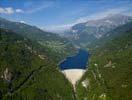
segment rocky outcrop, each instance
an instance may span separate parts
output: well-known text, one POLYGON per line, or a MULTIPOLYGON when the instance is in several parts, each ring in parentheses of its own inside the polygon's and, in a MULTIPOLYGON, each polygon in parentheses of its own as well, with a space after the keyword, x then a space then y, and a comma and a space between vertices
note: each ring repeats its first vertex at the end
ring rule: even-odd
POLYGON ((88 87, 90 83, 88 79, 84 79, 86 80, 82 81, 82 85, 85 89, 86 88, 88 87))
POLYGON ((115 63, 112 63, 111 59, 106 65, 103 66, 107 68, 108 67, 116 68, 115 67, 115 63))
POLYGON ((11 82, 12 78, 13 80, 13 75, 11 71, 7 68, 4 70, 2 77, 1 75, 1 79, 2 78, 8 82, 11 82))

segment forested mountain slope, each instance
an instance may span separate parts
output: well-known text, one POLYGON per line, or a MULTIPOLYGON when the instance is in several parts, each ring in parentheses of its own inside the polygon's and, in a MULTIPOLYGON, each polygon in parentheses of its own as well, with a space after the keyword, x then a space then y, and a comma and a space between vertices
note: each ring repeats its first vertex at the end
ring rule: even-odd
POLYGON ((79 83, 78 82, 77 89, 78 99, 81 100, 85 99, 92 100, 131 100, 132 98, 132 74, 132 29, 131 29, 124 31, 122 30, 123 26, 120 30, 118 29, 117 28, 118 31, 113 31, 113 33, 117 33, 118 32, 118 35, 112 37, 102 45, 97 48, 94 49, 91 56, 89 68, 88 70, 79 83))
POLYGON ((132 29, 132 22, 129 22, 125 24, 118 27, 114 29, 109 32, 108 32, 98 40, 95 40, 94 43, 93 43, 90 45, 86 47, 90 49, 96 49, 94 48, 98 49, 101 45, 102 46, 107 42, 112 41, 112 39, 118 37, 122 35, 126 32, 132 29))
POLYGON ((40 29, 35 26, 33 26, 23 23, 10 21, 3 18, 0 18, 0 28, 2 28, 12 30, 18 34, 22 36, 38 43, 42 46, 40 47, 44 47, 46 51, 50 51, 51 56, 53 53, 54 57, 54 61, 55 60, 59 61, 60 59, 65 57, 66 56, 70 54, 73 54, 75 51, 75 49, 72 43, 71 43, 65 38, 63 38, 58 35, 54 33, 47 32, 40 29))
POLYGON ((39 44, 32 42, 29 40, 20 36, 13 32, 9 30, 4 29, 0 29, 0 99, 3 100, 43 100, 41 99, 48 100, 62 100, 60 99, 67 100, 73 100, 74 98, 73 90, 71 85, 59 71, 56 65, 52 59, 47 54, 47 52, 41 52, 41 50, 37 50, 37 45, 39 48, 39 44))

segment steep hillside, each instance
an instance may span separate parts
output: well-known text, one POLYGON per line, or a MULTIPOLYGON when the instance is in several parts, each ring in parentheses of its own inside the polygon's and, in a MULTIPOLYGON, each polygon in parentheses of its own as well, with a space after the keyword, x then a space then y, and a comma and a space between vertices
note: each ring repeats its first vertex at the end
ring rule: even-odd
POLYGON ((78 99, 81 100, 85 99, 92 100, 131 100, 132 98, 132 77, 132 52, 132 29, 128 30, 125 32, 120 31, 122 30, 121 28, 119 32, 120 35, 116 36, 114 36, 108 41, 98 48, 97 48, 94 50, 90 60, 90 63, 88 71, 86 73, 78 84, 77 87, 77 91, 78 99))
POLYGON ((8 30, 2 29, 0 29, 0 99, 3 100, 53 100, 59 100, 63 99, 64 100, 73 100, 74 98, 73 90, 71 85, 59 71, 56 65, 48 55, 47 57, 47 52, 41 52, 41 50, 42 49, 38 50, 39 44, 32 42, 29 40, 20 36, 13 32, 8 30))
POLYGON ((95 41, 96 40, 100 40, 102 36, 103 37, 107 33, 114 29, 131 21, 132 21, 132 17, 131 16, 127 16, 118 14, 114 15, 108 15, 108 16, 101 19, 95 20, 90 20, 84 23, 80 23, 73 26, 69 32, 65 33, 65 36, 70 37, 73 42, 81 46, 82 47, 86 47, 88 44, 88 46, 93 44, 95 41))
POLYGON ((29 39, 33 41, 35 41, 45 48, 48 51, 50 51, 50 54, 54 54, 54 58, 56 59, 53 60, 57 60, 56 58, 62 58, 67 55, 71 54, 75 52, 75 49, 73 45, 65 38, 60 37, 59 35, 48 32, 43 31, 40 29, 34 26, 28 25, 23 23, 10 21, 3 18, 0 18, 0 28, 4 28, 7 29, 12 30, 18 34, 29 39))
POLYGON ((90 49, 88 50, 93 49, 91 50, 96 49, 97 49, 101 46, 105 44, 106 42, 110 41, 114 38, 118 37, 122 35, 126 32, 132 29, 132 22, 129 22, 125 24, 120 26, 115 29, 112 30, 108 32, 103 36, 99 39, 94 41, 95 42, 90 45, 85 46, 88 48, 90 49))

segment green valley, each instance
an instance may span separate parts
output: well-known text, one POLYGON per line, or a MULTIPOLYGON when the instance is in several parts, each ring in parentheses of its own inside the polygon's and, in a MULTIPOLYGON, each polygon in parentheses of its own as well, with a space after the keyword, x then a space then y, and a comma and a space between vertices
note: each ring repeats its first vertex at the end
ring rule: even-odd
POLYGON ((132 100, 132 0, 0 0, 0 100, 132 100))

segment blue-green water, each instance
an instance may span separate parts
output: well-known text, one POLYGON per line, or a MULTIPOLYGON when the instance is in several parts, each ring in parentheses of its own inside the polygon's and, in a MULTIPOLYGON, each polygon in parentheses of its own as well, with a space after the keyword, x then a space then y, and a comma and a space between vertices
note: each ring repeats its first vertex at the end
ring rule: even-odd
POLYGON ((65 60, 59 64, 59 66, 61 70, 70 69, 86 69, 87 64, 89 57, 89 52, 84 50, 80 49, 77 55, 76 55, 72 57, 67 57, 66 60, 65 60))

